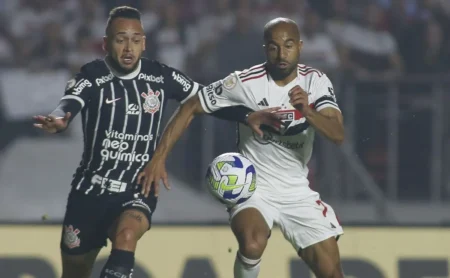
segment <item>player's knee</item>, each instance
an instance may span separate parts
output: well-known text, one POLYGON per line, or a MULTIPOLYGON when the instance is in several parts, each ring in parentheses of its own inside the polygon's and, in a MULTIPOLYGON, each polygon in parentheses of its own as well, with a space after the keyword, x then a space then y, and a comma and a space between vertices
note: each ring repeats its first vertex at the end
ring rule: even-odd
POLYGON ((239 250, 242 255, 247 258, 255 260, 260 259, 263 253, 267 243, 267 238, 260 236, 246 236, 239 245, 239 250))
POLYGON ((133 245, 137 242, 138 238, 137 232, 132 229, 129 228, 125 228, 117 232, 113 240, 116 245, 126 245, 133 244, 133 245))

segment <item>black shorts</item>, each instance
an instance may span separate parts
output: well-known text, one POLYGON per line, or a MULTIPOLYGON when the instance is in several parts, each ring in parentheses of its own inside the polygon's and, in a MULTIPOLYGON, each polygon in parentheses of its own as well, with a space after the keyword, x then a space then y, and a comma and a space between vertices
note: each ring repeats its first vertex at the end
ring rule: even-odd
POLYGON ((157 199, 152 193, 147 199, 142 194, 135 192, 125 192, 112 195, 105 195, 95 196, 87 195, 82 192, 73 189, 69 194, 64 221, 60 246, 62 251, 67 254, 76 255, 84 254, 94 249, 102 248, 107 245, 108 230, 120 214, 127 209, 134 209, 142 211, 147 217, 150 224, 152 215, 156 207, 157 199))

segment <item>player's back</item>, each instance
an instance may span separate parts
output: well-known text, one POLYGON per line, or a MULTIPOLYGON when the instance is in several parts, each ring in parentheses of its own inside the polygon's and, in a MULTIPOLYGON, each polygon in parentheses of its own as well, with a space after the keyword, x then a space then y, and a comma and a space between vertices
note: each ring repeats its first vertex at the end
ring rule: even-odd
POLYGON ((168 99, 173 98, 181 101, 189 96, 192 91, 197 90, 198 85, 181 73, 156 61, 149 60, 142 58, 133 72, 126 74, 119 73, 109 66, 105 60, 96 60, 83 66, 80 72, 75 78, 68 82, 64 98, 78 100, 82 105, 82 120, 84 135, 84 151, 80 165, 76 171, 72 184, 75 188, 92 194, 117 193, 135 189, 137 176, 141 170, 150 159, 157 143, 157 137, 160 131, 162 115, 168 99))

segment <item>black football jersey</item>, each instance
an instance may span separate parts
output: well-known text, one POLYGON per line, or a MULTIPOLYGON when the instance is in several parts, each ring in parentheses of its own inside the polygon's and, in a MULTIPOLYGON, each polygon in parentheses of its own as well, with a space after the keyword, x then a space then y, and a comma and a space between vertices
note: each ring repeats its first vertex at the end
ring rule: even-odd
POLYGON ((179 71, 156 61, 142 58, 137 68, 134 72, 125 75, 117 73, 109 66, 105 60, 96 60, 83 66, 78 74, 68 82, 63 99, 68 100, 75 106, 81 106, 81 113, 84 138, 84 150, 80 164, 74 175, 72 186, 89 194, 117 193, 136 189, 137 177, 151 158, 156 147, 158 136, 162 130, 161 121, 168 99, 174 99, 182 103, 197 93, 200 85, 179 71))

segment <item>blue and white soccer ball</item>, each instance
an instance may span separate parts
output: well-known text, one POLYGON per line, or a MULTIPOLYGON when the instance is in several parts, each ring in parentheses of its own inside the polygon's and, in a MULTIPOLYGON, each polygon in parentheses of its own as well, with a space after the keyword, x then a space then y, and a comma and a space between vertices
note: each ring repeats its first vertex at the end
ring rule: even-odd
POLYGON ((249 159, 238 153, 224 153, 214 159, 207 169, 206 178, 206 185, 211 194, 221 202, 229 206, 242 203, 250 198, 256 190, 256 173, 254 165, 249 159))

